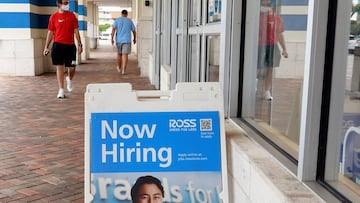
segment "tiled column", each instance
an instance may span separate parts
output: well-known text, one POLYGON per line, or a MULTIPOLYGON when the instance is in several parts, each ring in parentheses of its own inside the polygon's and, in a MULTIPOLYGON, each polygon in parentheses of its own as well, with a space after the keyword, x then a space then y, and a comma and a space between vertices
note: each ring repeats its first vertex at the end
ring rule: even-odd
POLYGON ((89 54, 87 53, 89 52, 88 45, 89 44, 87 34, 87 0, 70 0, 70 10, 76 13, 78 18, 79 28, 80 35, 83 46, 83 53, 77 57, 77 59, 79 65, 82 61, 87 59, 89 54))
POLYGON ((87 8, 88 10, 87 4, 88 4, 87 0, 78 0, 79 5, 78 9, 78 13, 79 17, 78 16, 79 24, 79 29, 81 38, 84 45, 83 50, 84 50, 82 54, 81 55, 81 60, 86 60, 89 56, 89 41, 87 31, 87 27, 88 15, 87 8))
POLYGON ((29 0, 25 1, 6 0, 1 1, 0 12, 0 42, 0 75, 19 76, 30 76, 39 75, 47 71, 51 64, 49 57, 42 56, 42 51, 44 46, 47 30, 48 19, 52 13, 57 11, 56 2, 53 0, 33 1, 29 0))

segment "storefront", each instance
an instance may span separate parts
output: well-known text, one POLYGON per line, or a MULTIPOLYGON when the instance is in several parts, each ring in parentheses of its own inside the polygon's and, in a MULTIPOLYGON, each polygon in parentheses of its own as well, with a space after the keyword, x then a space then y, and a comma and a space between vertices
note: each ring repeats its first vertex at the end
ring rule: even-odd
POLYGON ((160 12, 156 12, 154 47, 158 47, 154 67, 158 85, 165 76, 160 70, 170 66, 170 89, 178 82, 216 81, 220 83, 224 90, 225 111, 226 117, 236 122, 253 139, 263 143, 265 149, 276 149, 280 161, 302 182, 310 182, 324 188, 341 201, 348 202, 359 199, 359 179, 359 127, 360 99, 356 96, 359 73, 357 69, 359 57, 355 54, 348 54, 347 45, 350 26, 351 1, 342 2, 336 1, 328 2, 309 0, 290 1, 284 0, 241 1, 201 0, 183 1, 158 1, 154 7, 160 12), (279 44, 283 38, 283 46, 279 44), (262 49, 270 46, 270 50, 262 49), (272 37, 270 32, 276 32, 272 37), (270 53, 270 58, 265 56, 270 53))

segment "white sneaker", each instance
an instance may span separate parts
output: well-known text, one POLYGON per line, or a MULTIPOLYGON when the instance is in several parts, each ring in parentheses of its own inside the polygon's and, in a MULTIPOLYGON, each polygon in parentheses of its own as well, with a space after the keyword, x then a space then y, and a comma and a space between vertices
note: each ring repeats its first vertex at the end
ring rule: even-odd
POLYGON ((258 78, 256 78, 255 91, 256 93, 257 89, 258 83, 258 78))
POLYGON ((271 91, 265 91, 264 96, 265 99, 268 100, 272 100, 273 98, 270 92, 271 91))
POLYGON ((62 99, 60 98, 65 98, 64 91, 64 89, 60 88, 57 95, 57 98, 62 99))
POLYGON ((120 74, 121 71, 119 66, 117 66, 117 70, 120 74))
POLYGON ((125 73, 125 69, 122 69, 122 70, 121 74, 124 75, 125 73))
POLYGON ((67 89, 70 93, 71 92, 73 91, 73 87, 72 82, 69 77, 68 75, 66 78, 67 85, 67 89))

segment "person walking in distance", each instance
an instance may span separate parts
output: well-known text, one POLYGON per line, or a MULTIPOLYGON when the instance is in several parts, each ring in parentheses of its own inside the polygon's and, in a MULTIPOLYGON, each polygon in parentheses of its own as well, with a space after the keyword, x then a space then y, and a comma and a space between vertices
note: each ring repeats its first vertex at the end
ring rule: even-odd
POLYGON ((275 6, 270 3, 269 0, 261 0, 260 10, 259 33, 258 61, 258 73, 264 73, 264 93, 263 95, 266 100, 272 100, 273 98, 271 94, 273 69, 278 66, 279 68, 281 55, 286 58, 288 57, 287 51, 283 34, 284 30, 282 18, 274 12, 275 6), (282 52, 280 55, 280 50, 278 44, 281 46, 282 52))
POLYGON ((128 18, 127 19, 128 14, 127 10, 122 10, 121 15, 122 13, 122 16, 116 19, 113 24, 112 26, 111 41, 113 46, 116 41, 117 53, 117 71, 122 73, 123 74, 124 74, 127 66, 128 60, 128 56, 131 52, 131 31, 133 35, 133 43, 136 44, 136 29, 132 21, 128 18), (115 36, 115 41, 114 39, 115 36))
POLYGON ((72 79, 73 79, 75 73, 76 63, 76 51, 80 54, 82 53, 82 45, 80 36, 78 28, 79 28, 78 21, 74 13, 69 11, 69 0, 57 0, 58 11, 50 16, 48 27, 48 31, 44 49, 43 51, 43 55, 47 55, 49 52, 49 46, 51 41, 53 41, 51 52, 52 63, 56 66, 58 86, 59 88, 57 98, 65 98, 64 87, 65 67, 68 68, 68 75, 66 76, 67 88, 69 92, 73 91, 72 79), (77 49, 75 44, 74 35, 75 35, 78 44, 77 49))

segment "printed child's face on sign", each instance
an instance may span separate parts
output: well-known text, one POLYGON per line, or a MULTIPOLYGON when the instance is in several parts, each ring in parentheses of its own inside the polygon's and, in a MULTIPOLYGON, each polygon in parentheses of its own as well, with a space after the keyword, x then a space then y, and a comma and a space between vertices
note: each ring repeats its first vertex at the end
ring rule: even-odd
POLYGON ((158 188, 156 184, 143 184, 140 188, 138 195, 137 202, 138 203, 161 203, 162 201, 162 193, 160 189, 158 188))

